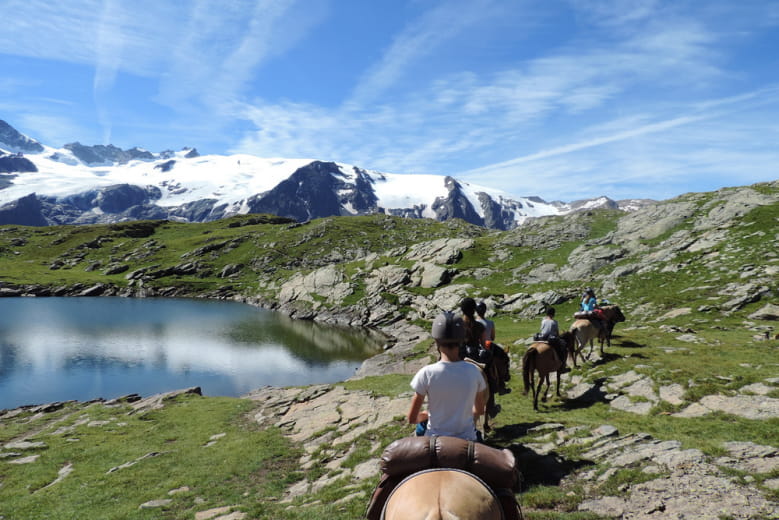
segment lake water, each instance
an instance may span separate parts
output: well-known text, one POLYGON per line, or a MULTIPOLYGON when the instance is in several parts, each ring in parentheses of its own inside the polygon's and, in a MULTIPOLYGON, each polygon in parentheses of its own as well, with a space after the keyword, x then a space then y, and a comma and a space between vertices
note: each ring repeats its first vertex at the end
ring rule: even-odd
POLYGON ((109 399, 135 393, 145 396, 176 389, 200 386, 204 395, 238 396, 265 385, 282 386, 337 382, 350 377, 363 360, 381 350, 376 340, 361 332, 290 319, 283 315, 235 302, 180 299, 81 298, 0 298, 0 409, 67 400, 109 399))

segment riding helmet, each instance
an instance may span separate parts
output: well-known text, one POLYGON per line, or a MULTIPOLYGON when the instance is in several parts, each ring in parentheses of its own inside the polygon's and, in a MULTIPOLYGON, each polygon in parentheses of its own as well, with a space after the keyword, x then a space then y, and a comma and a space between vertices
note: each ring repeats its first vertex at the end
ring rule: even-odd
POLYGON ((461 343, 465 338, 465 330, 463 320, 450 311, 446 311, 437 316, 433 322, 431 334, 434 339, 444 342, 452 342, 461 343))

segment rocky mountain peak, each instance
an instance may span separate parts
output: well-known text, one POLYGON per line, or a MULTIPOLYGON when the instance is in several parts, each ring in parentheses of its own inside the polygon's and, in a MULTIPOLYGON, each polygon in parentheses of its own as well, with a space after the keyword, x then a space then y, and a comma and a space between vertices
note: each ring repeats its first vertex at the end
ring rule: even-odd
POLYGON ((0 120, 0 147, 13 152, 17 152, 38 153, 44 150, 43 146, 35 140, 30 138, 19 132, 5 121, 0 120))

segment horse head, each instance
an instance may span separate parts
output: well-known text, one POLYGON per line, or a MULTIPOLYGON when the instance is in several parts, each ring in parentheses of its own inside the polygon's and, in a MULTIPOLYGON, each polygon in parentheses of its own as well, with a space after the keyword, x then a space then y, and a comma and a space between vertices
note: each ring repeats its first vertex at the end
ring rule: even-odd
POLYGON ((613 323, 617 323, 624 322, 626 319, 624 315, 618 305, 610 305, 602 307, 602 308, 609 322, 613 323))

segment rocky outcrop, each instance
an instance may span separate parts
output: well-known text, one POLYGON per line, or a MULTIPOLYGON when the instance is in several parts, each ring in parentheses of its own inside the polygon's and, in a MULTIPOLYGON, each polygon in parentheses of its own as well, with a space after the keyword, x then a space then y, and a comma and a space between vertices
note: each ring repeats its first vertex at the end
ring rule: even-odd
POLYGON ((47 226, 48 223, 42 212, 43 207, 37 196, 34 193, 10 203, 0 206, 0 225, 4 225, 8 224, 30 226, 47 226))
POLYGON ((28 159, 20 155, 4 154, 0 151, 0 174, 16 173, 37 172, 38 170, 34 163, 28 159))
POLYGON ((136 147, 127 150, 123 150, 113 145, 101 145, 87 146, 77 142, 64 145, 64 148, 70 150, 79 160, 88 165, 100 165, 123 164, 133 160, 145 160, 150 161, 157 158, 150 152, 136 147))
POLYGON ((6 122, 0 119, 0 147, 13 152, 36 153, 42 152, 44 149, 42 145, 36 141, 22 134, 6 122))

